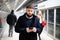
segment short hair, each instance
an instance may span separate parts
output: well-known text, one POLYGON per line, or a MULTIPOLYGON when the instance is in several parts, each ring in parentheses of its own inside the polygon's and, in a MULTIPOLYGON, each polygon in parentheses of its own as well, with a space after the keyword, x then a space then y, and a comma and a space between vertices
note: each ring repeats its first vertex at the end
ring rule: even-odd
POLYGON ((14 10, 11 10, 11 14, 14 14, 14 10))
POLYGON ((27 5, 29 6, 26 6, 26 8, 30 8, 34 9, 35 8, 31 5, 27 5))

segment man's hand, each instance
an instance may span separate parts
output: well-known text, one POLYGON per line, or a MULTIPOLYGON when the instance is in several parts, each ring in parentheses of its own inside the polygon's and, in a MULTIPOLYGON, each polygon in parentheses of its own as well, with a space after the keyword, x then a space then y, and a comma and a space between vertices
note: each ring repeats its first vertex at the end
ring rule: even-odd
POLYGON ((26 32, 29 33, 33 31, 28 28, 26 28, 26 32))
POLYGON ((34 26, 32 30, 34 32, 36 32, 37 30, 34 26))

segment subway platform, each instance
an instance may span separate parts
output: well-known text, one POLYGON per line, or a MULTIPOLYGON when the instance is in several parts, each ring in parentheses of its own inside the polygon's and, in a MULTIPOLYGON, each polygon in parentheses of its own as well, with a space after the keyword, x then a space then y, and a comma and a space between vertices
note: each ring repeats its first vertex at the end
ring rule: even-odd
POLYGON ((0 21, 1 21, 1 18, 2 18, 2 22, 0 22, 0 40, 19 40, 19 33, 17 33, 14 30, 13 37, 8 37, 8 31, 9 31, 9 27, 8 24, 6 23, 6 19, 8 14, 10 13, 11 10, 14 10, 15 12, 14 13, 15 13, 15 15, 17 16, 17 19, 20 15, 22 15, 23 13, 25 13, 25 9, 27 5, 29 5, 29 4, 33 4, 33 7, 34 7, 34 14, 37 15, 37 13, 40 10, 41 10, 46 21, 47 21, 47 26, 46 26, 46 33, 44 29, 43 32, 41 33, 41 38, 42 40, 60 40, 60 0, 0 0, 0 21), (1 27, 2 24, 2 27, 1 27), (50 34, 50 35, 47 34, 50 34), (1 24, 1 23, 3 23, 1 24), (50 36, 50 35, 52 35, 50 36), (51 37, 52 36, 52 37, 51 37))
MULTIPOLYGON (((13 34, 13 37, 8 37, 8 33, 9 27, 7 23, 4 29, 3 34, 1 40, 19 40, 19 33, 16 33, 14 30, 13 34)), ((41 34, 41 40, 53 40, 53 39, 49 37, 45 31, 43 29, 43 32, 41 34)), ((37 39, 39 40, 39 38, 37 39)))

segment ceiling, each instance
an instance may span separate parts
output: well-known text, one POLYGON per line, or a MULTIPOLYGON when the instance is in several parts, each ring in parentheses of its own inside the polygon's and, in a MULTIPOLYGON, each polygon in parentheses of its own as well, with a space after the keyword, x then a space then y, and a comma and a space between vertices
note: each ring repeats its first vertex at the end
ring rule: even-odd
POLYGON ((13 10, 17 8, 24 0, 0 0, 0 11, 9 12, 13 9, 13 10))
MULTIPOLYGON (((23 3, 23 1, 25 1, 25 0, 0 0, 0 11, 9 12, 13 9, 14 11, 15 9, 20 10, 20 8, 22 8, 25 7, 27 4, 33 3, 33 2, 36 2, 36 0, 28 0, 21 7, 18 6, 21 5, 23 3), (19 8, 18 7, 19 7, 19 8), (18 9, 17 8, 18 8, 18 9)), ((37 1, 38 1, 38 0, 37 1)))

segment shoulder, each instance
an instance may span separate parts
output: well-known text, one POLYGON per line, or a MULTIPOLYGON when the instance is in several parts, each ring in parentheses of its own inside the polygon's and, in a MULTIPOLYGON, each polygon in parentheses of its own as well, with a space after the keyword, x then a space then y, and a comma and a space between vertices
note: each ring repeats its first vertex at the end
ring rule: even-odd
POLYGON ((17 17, 15 14, 12 16, 17 17))

